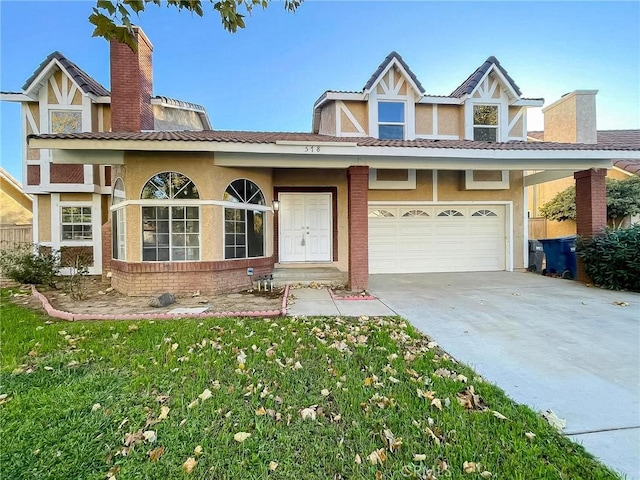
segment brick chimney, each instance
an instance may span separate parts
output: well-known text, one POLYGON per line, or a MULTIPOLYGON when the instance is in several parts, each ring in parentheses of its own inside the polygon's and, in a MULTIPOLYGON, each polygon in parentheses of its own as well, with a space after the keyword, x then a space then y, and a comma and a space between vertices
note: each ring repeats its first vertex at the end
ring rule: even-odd
POLYGON ((154 129, 154 120, 151 99, 153 89, 152 74, 152 58, 153 46, 140 27, 133 27, 138 46, 137 53, 128 46, 115 40, 111 40, 110 45, 111 93, 111 129, 115 132, 137 132, 154 129))
POLYGON ((543 109, 544 119, 544 141, 571 143, 597 144, 596 107, 596 98, 597 90, 577 90, 564 95, 557 101, 543 109))

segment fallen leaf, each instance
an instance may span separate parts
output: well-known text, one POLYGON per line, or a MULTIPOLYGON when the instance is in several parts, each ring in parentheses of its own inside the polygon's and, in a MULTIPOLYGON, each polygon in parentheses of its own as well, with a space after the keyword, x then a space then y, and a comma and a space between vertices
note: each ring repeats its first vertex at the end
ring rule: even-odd
POLYGON ((298 361, 297 360, 292 368, 295 370, 298 370, 303 368, 302 364, 298 361))
POLYGON ((303 420, 309 419, 314 420, 316 419, 316 405, 310 407, 302 409, 300 412, 301 416, 303 420))
POLYGON ((356 464, 361 464, 362 462, 362 460, 359 454, 356 454, 354 460, 356 464))
POLYGON ((163 420, 168 418, 168 414, 170 410, 170 408, 166 406, 162 406, 161 408, 161 412, 158 418, 158 420, 163 420))
POLYGON ((143 432, 143 436, 144 440, 150 443, 154 443, 156 441, 157 437, 157 436, 156 432, 152 430, 148 430, 148 431, 143 432))
POLYGON ((524 434, 527 439, 532 440, 536 437, 536 434, 532 432, 527 432, 524 434))
POLYGON ((149 454, 150 461, 154 462, 158 460, 164 454, 165 450, 166 449, 162 446, 159 447, 153 450, 149 451, 148 456, 149 454))
POLYGON ((234 435, 234 440, 237 442, 241 443, 243 442, 250 437, 251 437, 251 434, 246 432, 239 432, 234 435))
POLYGON ((269 470, 274 471, 277 469, 278 465, 278 463, 274 461, 270 461, 268 466, 269 470))
POLYGON ((377 469, 375 476, 376 480, 381 480, 383 479, 382 472, 378 470, 377 469))
POLYGON ((440 399, 439 398, 435 398, 431 401, 431 405, 437 408, 442 411, 442 403, 440 399))
POLYGON ((197 462, 193 457, 189 457, 184 463, 182 467, 184 471, 188 474, 192 473, 192 472, 197 464, 197 462))
POLYGON ((322 389, 321 391, 321 395, 324 397, 326 397, 330 395, 330 391, 327 389, 322 389))
POLYGON ((368 457, 368 461, 373 465, 380 464, 380 465, 384 463, 386 461, 387 457, 384 447, 380 449, 374 450, 368 457))
POLYGON ((92 407, 91 411, 94 412, 100 409, 101 408, 101 404, 99 403, 95 403, 92 407))
POLYGON ((413 457, 413 461, 417 462, 421 462, 425 460, 426 460, 426 454, 414 454, 413 457))
POLYGON ((509 420, 504 415, 497 411, 493 411, 493 416, 501 420, 509 420))
POLYGON ((487 408, 483 400, 480 396, 475 393, 473 385, 470 385, 464 392, 460 392, 456 394, 457 400, 459 404, 470 410, 478 410, 482 411, 487 410, 487 408))
POLYGON ((620 301, 616 301, 612 302, 614 305, 624 307, 629 306, 629 304, 628 302, 620 301))
POLYGON ((481 472, 480 475, 483 478, 490 478, 492 477, 492 473, 488 471, 484 470, 486 471, 481 472))
POLYGON ((442 472, 447 471, 449 467, 446 461, 441 459, 439 459, 438 462, 438 467, 442 472))
POLYGON ((558 418, 554 411, 549 409, 542 413, 541 415, 548 423, 559 431, 563 430, 566 426, 566 420, 558 418))
POLYGON ((402 437, 396 437, 390 429, 386 429, 382 432, 381 436, 384 443, 391 453, 400 449, 402 445, 402 437))
POLYGON ((212 392, 207 388, 199 395, 198 396, 203 402, 212 396, 212 392))
POLYGON ((195 400, 191 402, 191 403, 187 405, 187 408, 190 409, 195 407, 199 405, 199 399, 195 399, 195 400))
POLYGON ((267 411, 261 405, 255 412, 256 415, 258 416, 262 416, 266 415, 267 411))
POLYGON ((465 461, 463 464, 463 470, 465 474, 477 472, 477 464, 474 462, 469 462, 465 461))
POLYGON ((198 456, 202 455, 203 451, 203 449, 201 445, 197 445, 194 449, 194 453, 197 457, 198 456))

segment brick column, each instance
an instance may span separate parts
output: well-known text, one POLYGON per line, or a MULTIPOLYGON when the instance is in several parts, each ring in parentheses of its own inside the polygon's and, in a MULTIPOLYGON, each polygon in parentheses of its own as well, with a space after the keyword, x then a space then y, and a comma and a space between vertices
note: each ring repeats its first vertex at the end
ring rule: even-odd
MULTIPOLYGON (((602 234, 607 224, 606 195, 606 185, 605 181, 606 169, 591 169, 574 173, 576 189, 576 218, 577 234, 582 237, 588 238, 602 234)), ((583 267, 582 262, 578 259, 578 268, 577 277, 579 281, 589 282, 590 280, 583 267)))
POLYGON ((364 290, 368 288, 368 184, 369 167, 365 166, 353 166, 348 168, 348 211, 349 233, 349 288, 354 291, 364 290))

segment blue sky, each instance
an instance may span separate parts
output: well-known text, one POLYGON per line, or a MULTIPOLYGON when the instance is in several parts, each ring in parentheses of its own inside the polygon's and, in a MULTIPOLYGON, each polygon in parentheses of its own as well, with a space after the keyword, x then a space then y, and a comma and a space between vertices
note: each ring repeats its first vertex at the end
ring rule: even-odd
MULTIPOLYGON (((578 89, 597 89, 598 129, 640 128, 640 2, 452 2, 308 1, 294 14, 286 13, 279 2, 274 2, 266 11, 256 10, 247 21, 247 28, 233 35, 222 30, 217 14, 209 9, 203 18, 151 4, 137 21, 154 45, 154 93, 205 105, 215 129, 290 131, 310 131, 312 104, 326 90, 360 90, 389 51, 399 51, 430 94, 449 94, 490 55, 495 55, 520 87, 525 97, 543 97, 548 105, 565 93, 578 89)), ((47 55, 57 49, 109 89, 108 44, 103 39, 91 38, 92 26, 87 22, 93 3, 82 1, 0 1, 0 90, 16 92, 47 55)), ((21 181, 19 107, 2 101, 0 116, 2 166, 21 181)), ((541 114, 530 116, 529 129, 542 129, 541 114)))

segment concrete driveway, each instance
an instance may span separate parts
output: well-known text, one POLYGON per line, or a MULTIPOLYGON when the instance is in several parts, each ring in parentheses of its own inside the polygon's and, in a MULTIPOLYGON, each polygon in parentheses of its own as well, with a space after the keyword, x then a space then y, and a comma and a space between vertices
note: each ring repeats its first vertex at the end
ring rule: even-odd
POLYGON ((439 343, 443 349, 504 390, 515 401, 526 404, 536 411, 551 409, 568 423, 564 432, 609 466, 635 480, 640 479, 640 294, 610 291, 589 287, 573 281, 545 277, 530 273, 485 272, 481 273, 370 275, 370 291, 389 307, 439 343), (618 306, 613 302, 626 302, 629 306, 618 306))

